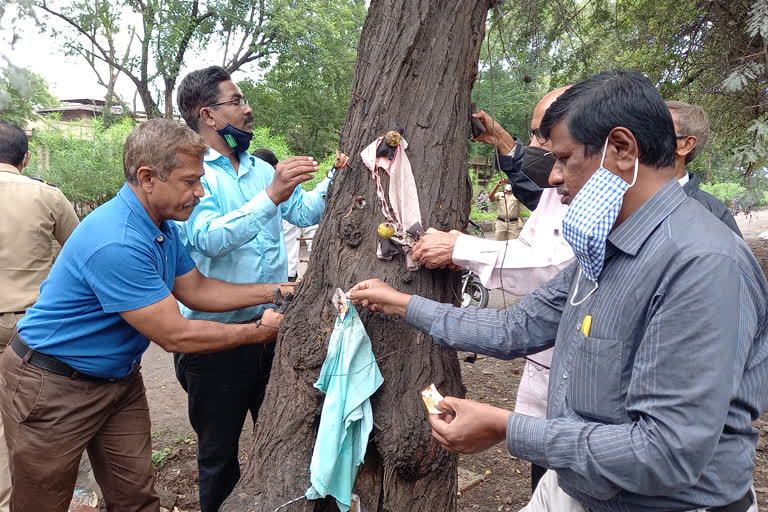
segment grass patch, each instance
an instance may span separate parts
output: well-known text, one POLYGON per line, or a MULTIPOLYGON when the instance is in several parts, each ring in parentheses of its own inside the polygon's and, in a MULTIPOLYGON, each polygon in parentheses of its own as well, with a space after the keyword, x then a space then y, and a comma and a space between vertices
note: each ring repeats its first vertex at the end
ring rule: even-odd
POLYGON ((169 456, 173 455, 175 451, 172 447, 166 447, 161 450, 152 450, 152 464, 155 469, 159 469, 163 467, 167 460, 169 456))

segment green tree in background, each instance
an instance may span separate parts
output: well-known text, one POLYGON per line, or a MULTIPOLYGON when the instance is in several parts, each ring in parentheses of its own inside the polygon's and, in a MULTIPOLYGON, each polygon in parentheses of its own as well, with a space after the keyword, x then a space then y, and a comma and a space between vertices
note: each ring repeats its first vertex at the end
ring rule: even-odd
POLYGON ((38 130, 30 140, 30 149, 32 156, 29 166, 25 170, 25 174, 46 179, 56 184, 70 201, 74 203, 81 216, 113 197, 124 183, 122 156, 123 145, 134 124, 130 119, 123 119, 106 129, 100 119, 95 118, 87 133, 52 129, 38 130))
POLYGON ((502 47, 502 54, 523 50, 532 59, 534 72, 530 74, 537 89, 546 90, 582 79, 609 67, 630 68, 641 71, 657 84, 664 97, 702 105, 709 114, 713 137, 710 148, 692 167, 705 180, 708 173, 712 179, 742 181, 748 188, 752 186, 752 176, 768 163, 768 149, 766 117, 768 110, 768 50, 766 44, 768 33, 768 3, 764 0, 731 0, 727 2, 702 0, 523 0, 503 2, 491 15, 494 24, 489 36, 502 47))
MULTIPOLYGON (((128 99, 116 96, 115 83, 122 75, 132 82, 148 117, 164 116, 170 118, 173 114, 173 96, 180 72, 190 54, 208 49, 216 49, 217 62, 232 73, 252 62, 259 62, 268 66, 270 56, 287 53, 292 48, 316 37, 315 32, 326 23, 327 18, 342 25, 349 12, 344 2, 329 2, 321 0, 262 0, 255 2, 244 0, 122 0, 115 2, 104 0, 81 2, 77 0, 30 0, 36 11, 47 14, 42 25, 69 54, 81 57, 95 70, 100 84, 107 90, 107 99, 125 105, 128 99)), ((342 28, 335 26, 327 31, 319 30, 322 35, 342 28)))
POLYGON ((0 68, 0 119, 12 122, 24 128, 28 121, 36 116, 35 111, 40 108, 57 106, 60 102, 48 91, 48 85, 42 77, 27 70, 10 65, 0 68))
POLYGON ((337 0, 335 4, 319 1, 306 2, 305 9, 313 8, 312 18, 296 17, 295 26, 308 28, 292 42, 279 42, 279 56, 261 80, 245 80, 239 84, 254 110, 255 125, 268 126, 275 132, 283 134, 295 154, 308 154, 322 159, 336 151, 340 131, 343 125, 351 92, 357 44, 366 13, 365 2, 361 0, 337 0))
MULTIPOLYGON (((540 99, 547 91, 543 81, 534 82, 530 76, 536 72, 534 59, 526 44, 515 50, 505 47, 506 41, 498 36, 498 32, 491 28, 488 33, 493 36, 490 40, 490 53, 488 37, 481 48, 479 64, 479 74, 472 91, 472 98, 477 110, 484 110, 488 113, 513 136, 520 138, 523 143, 528 143, 528 133, 533 109, 540 99)), ((492 156, 494 150, 492 146, 480 143, 470 144, 470 155, 492 156)))

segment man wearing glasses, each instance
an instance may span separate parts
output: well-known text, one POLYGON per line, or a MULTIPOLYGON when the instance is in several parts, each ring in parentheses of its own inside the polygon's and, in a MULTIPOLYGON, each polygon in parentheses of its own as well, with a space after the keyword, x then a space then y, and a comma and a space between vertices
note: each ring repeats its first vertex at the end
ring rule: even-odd
MULTIPOLYGON (((485 131, 475 141, 496 146, 498 153, 498 167, 507 174, 515 195, 533 212, 517 239, 503 242, 483 240, 455 231, 448 233, 430 228, 415 246, 413 253, 414 259, 428 268, 442 268, 456 266, 470 269, 478 275, 485 286, 518 295, 526 295, 553 277, 570 263, 574 258, 572 249, 562 236, 562 220, 568 207, 561 204, 556 189, 548 186, 547 179, 554 164, 550 141, 538 139, 538 127, 547 109, 568 87, 561 87, 545 95, 535 107, 531 120, 530 143, 526 146, 512 136, 483 110, 472 115, 485 125, 485 131)), ((549 349, 528 357, 516 398, 515 412, 542 418, 546 417, 548 382, 553 350, 549 349)), ((532 463, 531 482, 533 491, 546 470, 542 467, 532 463)))
MULTIPOLYGON (((331 179, 325 179, 311 192, 304 192, 299 185, 313 178, 318 166, 312 157, 297 156, 278 163, 275 168, 247 152, 252 137, 253 111, 226 70, 216 65, 189 73, 180 84, 177 96, 178 107, 188 126, 200 134, 210 147, 204 158, 205 175, 200 179, 205 193, 189 219, 179 225, 181 237, 200 271, 207 276, 234 283, 259 282, 285 282, 288 277, 287 260, 282 225, 283 218, 300 227, 318 224, 325 206, 325 196, 331 179)), ((202 512, 216 512, 240 478, 238 455, 239 440, 248 410, 255 423, 269 377, 275 344, 265 344, 251 348, 244 347, 206 354, 175 354, 176 375, 188 394, 188 406, 190 421, 198 436, 199 493, 202 512)), ((182 312, 187 318, 214 320, 227 323, 257 322, 267 306, 257 306, 226 313, 205 313, 182 307, 182 312)))

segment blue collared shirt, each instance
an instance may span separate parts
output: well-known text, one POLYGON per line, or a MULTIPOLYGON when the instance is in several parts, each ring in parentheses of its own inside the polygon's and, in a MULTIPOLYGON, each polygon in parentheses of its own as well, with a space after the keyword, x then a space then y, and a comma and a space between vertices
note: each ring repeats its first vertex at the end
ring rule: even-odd
POLYGON ((180 241, 174 222, 164 221, 159 229, 153 222, 131 188, 126 183, 113 199, 96 209, 81 222, 68 239, 41 288, 40 297, 19 323, 19 334, 31 348, 59 359, 85 374, 108 378, 119 378, 130 374, 149 344, 149 340, 125 321, 119 313, 141 308, 156 303, 171 294, 175 278, 192 270, 194 264, 180 241))
MULTIPOLYGON (((235 171, 229 159, 211 148, 204 158, 204 175, 201 180, 205 194, 187 221, 178 224, 182 240, 201 273, 206 276, 233 283, 275 283, 287 281, 288 276, 286 252, 282 224, 283 218, 300 227, 307 227, 318 223, 325 208, 325 198, 330 180, 324 179, 310 192, 306 192, 298 185, 288 200, 276 207, 265 191, 271 183, 275 172, 272 166, 246 152, 240 153, 239 173, 235 171)), ((191 310, 180 304, 182 314, 187 318, 212 320, 230 323, 247 321, 260 316, 269 305, 262 305, 224 313, 207 313, 191 310)))
MULTIPOLYGON (((512 413, 507 426, 507 444, 511 454, 557 471, 559 487, 594 512, 684 511, 728 504, 742 497, 750 489, 758 432, 751 424, 765 411, 768 392, 768 282, 747 245, 692 198, 673 179, 609 235, 607 256, 597 290, 583 303, 571 306, 578 266, 574 263, 514 307, 503 311, 455 308, 414 296, 407 307, 406 321, 450 347, 508 359, 555 347, 549 385, 547 419, 512 413), (593 316, 588 336, 580 331, 585 315, 593 316)), ((582 282, 575 303, 591 290, 592 282, 582 282)))

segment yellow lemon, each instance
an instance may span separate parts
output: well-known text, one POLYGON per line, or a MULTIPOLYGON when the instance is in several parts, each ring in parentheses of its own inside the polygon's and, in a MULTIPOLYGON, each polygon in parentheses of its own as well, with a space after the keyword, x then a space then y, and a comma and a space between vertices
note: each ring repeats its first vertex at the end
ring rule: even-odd
POLYGON ((395 233, 395 227, 392 223, 385 222, 378 225, 377 232, 380 237, 386 239, 390 239, 395 233))

